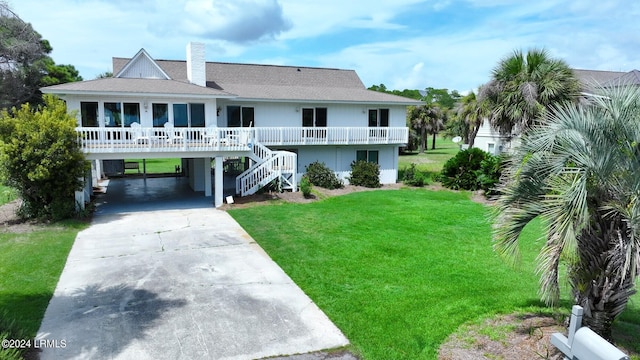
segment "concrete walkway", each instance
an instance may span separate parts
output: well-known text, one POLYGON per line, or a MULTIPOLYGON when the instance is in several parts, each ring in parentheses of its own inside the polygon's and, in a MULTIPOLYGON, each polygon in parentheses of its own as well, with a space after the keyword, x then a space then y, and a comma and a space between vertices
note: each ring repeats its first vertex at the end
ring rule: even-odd
POLYGON ((297 354, 344 346, 349 342, 321 311, 253 241, 247 233, 225 212, 209 208, 164 210, 123 213, 106 213, 96 216, 91 226, 78 234, 38 334, 38 339, 46 339, 51 347, 42 349, 41 359, 251 359, 291 354, 297 354))

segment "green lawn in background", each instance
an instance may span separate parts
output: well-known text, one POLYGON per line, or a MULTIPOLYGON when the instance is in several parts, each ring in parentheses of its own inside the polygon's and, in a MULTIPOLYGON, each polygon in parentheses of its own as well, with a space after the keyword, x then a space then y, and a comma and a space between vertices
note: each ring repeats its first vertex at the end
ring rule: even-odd
POLYGON ((416 163, 416 169, 428 175, 433 180, 435 175, 440 173, 445 162, 456 154, 459 150, 459 144, 453 143, 449 138, 437 137, 436 145, 436 149, 431 150, 431 140, 428 144, 428 150, 421 154, 417 150, 413 152, 401 154, 399 157, 399 175, 398 179, 402 180, 405 169, 409 167, 411 163, 416 163))
POLYGON ((0 185, 0 206, 12 201, 16 199, 17 197, 17 192, 12 188, 2 185, 0 185))
POLYGON ((33 232, 23 233, 0 232, 0 315, 4 324, 14 319, 15 327, 21 330, 27 338, 34 339, 49 301, 54 291, 72 245, 77 234, 87 224, 76 221, 68 221, 47 226, 33 232))
MULTIPOLYGON (((521 249, 523 261, 518 270, 507 267, 492 251, 487 207, 469 200, 469 194, 444 191, 437 192, 418 189, 404 189, 355 193, 308 204, 285 204, 229 210, 231 214, 284 270, 314 301, 344 333, 351 342, 353 350, 367 359, 436 359, 439 345, 464 322, 497 313, 509 313, 516 310, 543 311, 537 294, 539 278, 534 274, 535 258, 542 243, 538 239, 542 227, 537 221, 524 230, 521 249)), ((633 307, 629 316, 639 322, 640 309, 633 307)), ((561 305, 565 309, 571 308, 566 298, 561 305)))
MULTIPOLYGON (((153 159, 146 159, 146 174, 157 174, 166 173, 175 174, 175 166, 181 166, 181 158, 157 158, 153 159)), ((144 172, 143 171, 143 159, 127 159, 126 162, 139 162, 139 169, 140 173, 144 172)), ((125 174, 137 174, 139 170, 132 169, 125 170, 125 174)))

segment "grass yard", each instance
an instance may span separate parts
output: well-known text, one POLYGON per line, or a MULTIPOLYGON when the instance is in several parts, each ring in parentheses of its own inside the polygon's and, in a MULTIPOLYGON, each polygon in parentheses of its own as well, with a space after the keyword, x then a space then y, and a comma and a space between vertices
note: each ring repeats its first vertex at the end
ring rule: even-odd
MULTIPOLYGON (((175 174, 175 166, 181 166, 181 158, 158 158, 156 159, 146 159, 146 170, 147 174, 157 174, 166 173, 175 174)), ((143 159, 128 159, 127 162, 138 162, 140 174, 143 172, 143 159)), ((128 169, 124 172, 127 174, 136 174, 139 172, 134 169, 128 169)))
POLYGON ((459 145, 454 143, 449 139, 441 137, 437 137, 436 146, 436 150, 430 150, 431 141, 428 142, 429 150, 428 150, 421 154, 417 152, 403 154, 399 156, 399 178, 401 181, 405 169, 409 167, 411 163, 416 163, 416 169, 428 175, 433 180, 434 175, 440 173, 445 162, 459 151, 459 145))
POLYGON ((17 192, 12 188, 2 185, 0 185, 0 206, 12 201, 16 199, 17 197, 17 192))
MULTIPOLYGON (((534 273, 535 257, 540 246, 538 239, 541 224, 535 223, 525 229, 522 244, 523 261, 519 269, 509 268, 492 253, 487 207, 470 201, 467 193, 403 189, 396 191, 379 191, 355 193, 308 204, 284 204, 237 209, 228 211, 350 339, 353 351, 367 359, 436 359, 439 345, 463 323, 498 313, 509 313, 516 310, 543 311, 537 294, 538 278, 534 273)), ((628 312, 627 319, 633 322, 632 329, 640 322, 640 308, 636 302, 628 312)), ((570 303, 564 300, 562 307, 569 309, 570 303)), ((631 338, 638 343, 639 334, 631 338)))
MULTIPOLYGON (((45 227, 36 231, 25 233, 0 232, 0 334, 4 332, 9 323, 14 322, 7 339, 34 339, 49 301, 53 293, 76 235, 86 224, 74 220, 45 227)), ((0 358, 4 358, 1 350, 0 352, 0 358)))

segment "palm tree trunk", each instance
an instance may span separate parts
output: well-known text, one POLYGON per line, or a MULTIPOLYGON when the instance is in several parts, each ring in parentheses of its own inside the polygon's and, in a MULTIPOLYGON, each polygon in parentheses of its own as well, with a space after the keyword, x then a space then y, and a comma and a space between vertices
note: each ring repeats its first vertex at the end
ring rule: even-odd
POLYGON ((424 152, 426 148, 426 136, 425 131, 426 133, 426 129, 423 125, 423 127, 421 127, 420 146, 420 153, 424 153, 424 152))
POLYGON ((473 147, 475 140, 476 137, 479 130, 480 124, 474 124, 474 125, 468 139, 469 148, 473 148, 473 147))
POLYGON ((436 140, 436 135, 438 134, 434 133, 433 132, 432 145, 432 150, 435 150, 436 140))
POLYGON ((611 327, 613 322, 624 310, 631 296, 636 293, 632 274, 627 270, 626 274, 621 273, 622 266, 621 262, 625 257, 629 244, 619 240, 619 236, 626 233, 626 225, 622 219, 610 217, 606 219, 599 217, 591 229, 583 231, 578 241, 579 263, 570 272, 570 279, 576 303, 582 306, 585 311, 584 324, 604 338, 611 342, 611 327))

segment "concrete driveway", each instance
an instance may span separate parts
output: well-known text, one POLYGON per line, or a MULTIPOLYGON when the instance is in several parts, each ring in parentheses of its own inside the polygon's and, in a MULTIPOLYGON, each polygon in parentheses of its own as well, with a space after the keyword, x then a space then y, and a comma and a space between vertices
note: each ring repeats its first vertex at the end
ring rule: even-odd
POLYGON ((209 208, 168 210, 97 215, 89 228, 79 233, 47 310, 38 335, 39 340, 46 340, 40 359, 252 359, 308 352, 344 346, 349 342, 321 311, 255 243, 247 233, 225 212, 209 208))

